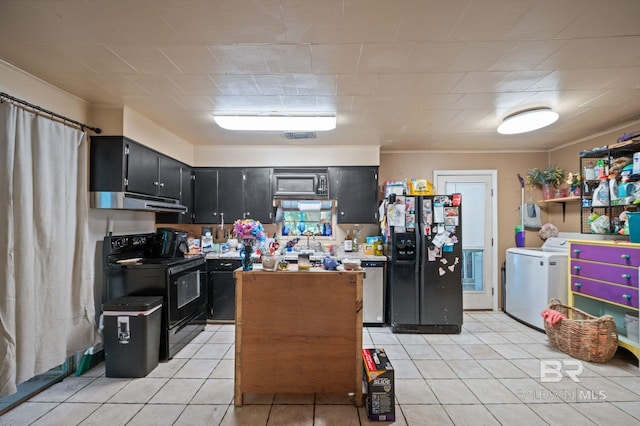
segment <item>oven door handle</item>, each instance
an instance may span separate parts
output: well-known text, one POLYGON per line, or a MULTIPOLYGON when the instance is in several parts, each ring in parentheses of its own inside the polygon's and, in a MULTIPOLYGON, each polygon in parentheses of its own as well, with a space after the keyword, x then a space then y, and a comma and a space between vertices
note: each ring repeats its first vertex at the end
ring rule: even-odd
POLYGON ((204 258, 171 267, 167 270, 170 275, 175 275, 182 272, 192 269, 201 271, 206 269, 206 264, 204 258))
MULTIPOLYGON (((207 278, 207 272, 201 269, 193 272, 197 272, 198 275, 200 279, 198 281, 202 283, 207 281, 202 281, 202 275, 204 275, 204 280, 208 279, 207 278)), ((174 286, 178 286, 178 281, 177 279, 173 279, 171 280, 174 286)))

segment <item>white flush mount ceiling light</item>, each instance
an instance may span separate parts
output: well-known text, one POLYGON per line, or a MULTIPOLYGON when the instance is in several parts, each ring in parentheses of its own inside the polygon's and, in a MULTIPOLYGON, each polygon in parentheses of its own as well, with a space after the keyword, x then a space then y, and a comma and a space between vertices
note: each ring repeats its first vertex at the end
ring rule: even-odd
POLYGON ((214 115, 214 121, 221 127, 228 130, 255 131, 283 131, 287 132, 298 131, 325 131, 335 129, 336 125, 336 115, 317 115, 313 116, 305 115, 214 115))
POLYGON ((539 129, 547 126, 557 121, 559 114, 553 111, 549 108, 536 108, 515 113, 505 118, 497 129, 497 132, 501 134, 516 134, 523 133, 539 129))

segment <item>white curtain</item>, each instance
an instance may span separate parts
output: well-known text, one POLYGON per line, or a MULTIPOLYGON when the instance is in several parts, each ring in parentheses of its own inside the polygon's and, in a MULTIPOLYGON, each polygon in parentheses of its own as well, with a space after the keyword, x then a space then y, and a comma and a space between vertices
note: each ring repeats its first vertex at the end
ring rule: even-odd
POLYGON ((69 355, 85 349, 97 342, 98 337, 94 321, 94 298, 93 294, 94 264, 88 241, 87 142, 84 132, 30 112, 7 102, 1 102, 0 108, 0 259, 0 296, 0 397, 16 392, 16 385, 63 363, 69 355))

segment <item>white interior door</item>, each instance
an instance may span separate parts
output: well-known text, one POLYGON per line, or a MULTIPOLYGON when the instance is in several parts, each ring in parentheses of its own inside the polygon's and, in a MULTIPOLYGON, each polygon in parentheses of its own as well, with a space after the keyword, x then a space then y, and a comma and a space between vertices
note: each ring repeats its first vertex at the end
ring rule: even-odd
POLYGON ((435 194, 462 193, 463 293, 463 309, 497 309, 497 285, 498 279, 497 254, 492 242, 497 240, 495 233, 497 229, 497 201, 493 195, 497 192, 493 190, 497 180, 497 170, 460 170, 456 171, 434 171, 435 194))

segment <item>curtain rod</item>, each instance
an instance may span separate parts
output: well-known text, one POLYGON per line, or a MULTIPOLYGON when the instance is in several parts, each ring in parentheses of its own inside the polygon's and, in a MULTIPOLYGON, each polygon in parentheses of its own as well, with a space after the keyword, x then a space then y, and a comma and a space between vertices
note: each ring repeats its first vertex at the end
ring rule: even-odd
POLYGON ((60 120, 64 123, 70 123, 76 126, 81 128, 81 130, 87 129, 91 130, 97 134, 101 134, 101 128, 93 127, 83 123, 73 120, 61 115, 32 104, 23 100, 14 97, 0 91, 0 98, 5 98, 13 102, 18 103, 32 109, 52 116, 60 120))

